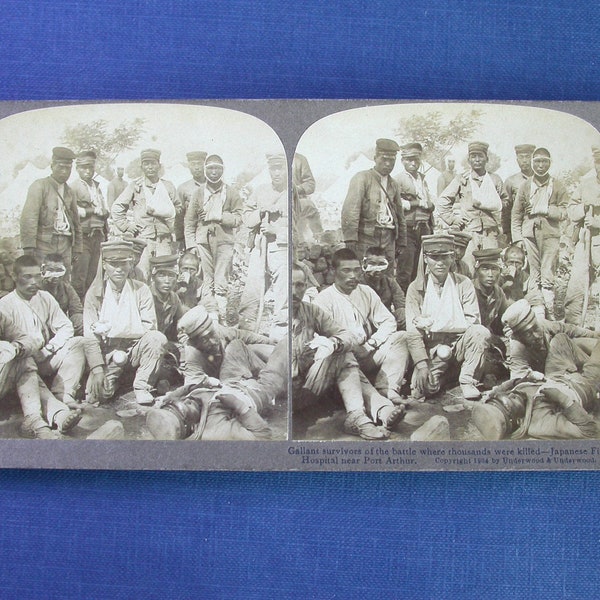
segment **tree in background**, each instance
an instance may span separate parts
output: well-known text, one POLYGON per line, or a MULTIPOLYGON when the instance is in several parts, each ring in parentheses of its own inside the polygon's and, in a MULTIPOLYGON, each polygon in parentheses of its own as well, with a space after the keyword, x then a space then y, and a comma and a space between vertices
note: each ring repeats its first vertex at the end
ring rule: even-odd
POLYGON ((83 150, 93 149, 97 154, 96 171, 108 180, 114 176, 113 165, 119 154, 134 147, 145 130, 144 127, 145 119, 137 118, 130 121, 124 121, 113 129, 109 129, 108 122, 102 119, 86 123, 82 123, 66 128, 62 139, 63 143, 77 153, 83 150))
POLYGON ((416 115, 400 120, 399 124, 394 133, 405 144, 416 140, 423 145, 423 159, 427 162, 441 171, 445 169, 444 160, 457 144, 469 141, 479 126, 483 111, 478 109, 473 109, 467 112, 461 112, 449 121, 445 121, 443 113, 439 111, 432 111, 422 115, 416 115))

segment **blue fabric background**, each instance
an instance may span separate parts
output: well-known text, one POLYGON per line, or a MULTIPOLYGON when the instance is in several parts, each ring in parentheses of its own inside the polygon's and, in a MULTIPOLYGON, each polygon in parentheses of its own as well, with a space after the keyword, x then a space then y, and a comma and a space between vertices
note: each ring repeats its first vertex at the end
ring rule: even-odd
MULTIPOLYGON (((598 501, 600 473, 386 474, 133 473, 0 471, 0 598, 486 598, 594 598, 600 595, 598 501)), ((94 6, 76 0, 3 1, 0 28, 0 100, 21 99, 319 97, 600 100, 599 9, 589 2, 427 1, 410 4, 379 0, 343 2, 279 1, 182 2, 105 0, 94 6)))

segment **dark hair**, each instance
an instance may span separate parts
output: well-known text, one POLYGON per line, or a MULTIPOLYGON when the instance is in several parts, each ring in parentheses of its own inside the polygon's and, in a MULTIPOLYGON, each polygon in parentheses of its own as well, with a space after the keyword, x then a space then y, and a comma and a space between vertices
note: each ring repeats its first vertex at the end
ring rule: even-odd
POLYGON ((40 267, 40 263, 34 256, 30 255, 22 255, 16 259, 13 266, 13 270, 15 274, 18 274, 22 268, 35 267, 40 267))
POLYGON ((352 250, 348 248, 343 248, 338 250, 333 254, 331 263, 334 269, 337 268, 342 261, 354 260, 358 260, 356 253, 352 250))
POLYGON ((365 255, 383 256, 383 257, 387 256, 384 249, 380 247, 373 246, 366 249, 365 255))
POLYGON ((64 258, 61 254, 57 253, 49 253, 51 254, 47 254, 44 258, 44 262, 49 262, 47 261, 54 262, 59 262, 63 264, 64 264, 64 258))

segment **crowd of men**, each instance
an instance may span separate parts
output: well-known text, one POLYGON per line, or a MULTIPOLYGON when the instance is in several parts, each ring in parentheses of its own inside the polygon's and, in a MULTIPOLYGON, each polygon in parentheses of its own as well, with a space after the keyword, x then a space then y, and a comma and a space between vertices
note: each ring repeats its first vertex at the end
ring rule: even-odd
MULTIPOLYGON (((417 141, 400 146, 392 139, 377 139, 372 168, 359 172, 350 180, 341 211, 341 227, 337 240, 314 223, 316 208, 306 193, 295 192, 296 238, 292 276, 292 346, 293 406, 296 417, 337 389, 347 413, 343 430, 366 439, 388 439, 396 426, 422 402, 441 402, 441 392, 458 384, 464 406, 471 411, 471 421, 483 439, 522 438, 578 438, 599 436, 594 416, 600 393, 600 330, 586 326, 586 311, 596 299, 590 298, 590 285, 600 265, 600 147, 591 149, 596 171, 581 179, 572 194, 551 173, 552 158, 549 149, 526 143, 514 147, 519 171, 505 181, 487 169, 489 144, 475 140, 468 145, 468 170, 458 174, 454 158, 447 160, 435 193, 430 190, 423 171, 423 145, 417 141), (555 285, 560 239, 574 228, 575 259, 564 305, 565 320, 555 320, 555 285), (402 168, 392 177, 399 152, 402 168)), ((307 436, 307 431, 295 431, 295 436, 307 436)))
POLYGON ((155 437, 166 439, 270 439, 271 429, 261 414, 287 390, 287 255, 288 241, 287 162, 284 154, 276 152, 265 155, 270 179, 246 196, 223 179, 226 166, 220 156, 196 150, 186 156, 192 178, 178 187, 162 177, 161 152, 151 148, 140 153, 141 176, 126 183, 123 169, 118 169, 105 198, 96 177, 97 154, 91 149, 76 153, 58 146, 52 152, 49 176, 31 183, 20 218, 21 255, 16 258, 9 273, 13 289, 0 298, 0 395, 17 394, 24 416, 21 432, 25 436, 46 439, 61 438, 79 423, 85 408, 109 403, 126 390, 131 378, 136 406, 147 413, 147 426, 155 437), (231 297, 234 250, 245 237, 239 255, 242 284, 234 310, 240 321, 229 327, 227 309, 231 297), (77 177, 71 178, 74 163, 77 177))

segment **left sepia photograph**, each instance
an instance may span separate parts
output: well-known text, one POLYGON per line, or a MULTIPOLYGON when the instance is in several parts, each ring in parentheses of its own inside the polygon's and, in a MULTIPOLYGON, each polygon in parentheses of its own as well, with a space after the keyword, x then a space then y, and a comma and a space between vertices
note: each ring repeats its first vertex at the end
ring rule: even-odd
POLYGON ((0 438, 126 440, 287 440, 288 342, 288 164, 283 145, 271 127, 254 116, 226 108, 188 104, 136 103, 103 103, 34 109, 19 104, 18 112, 0 120, 0 148, 4 165, 0 180, 0 438))

